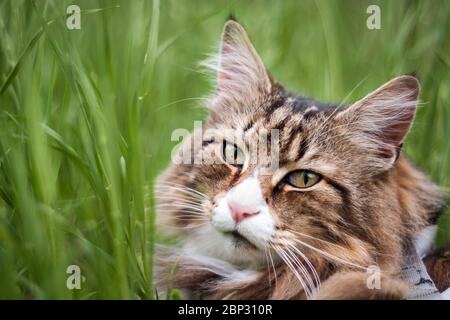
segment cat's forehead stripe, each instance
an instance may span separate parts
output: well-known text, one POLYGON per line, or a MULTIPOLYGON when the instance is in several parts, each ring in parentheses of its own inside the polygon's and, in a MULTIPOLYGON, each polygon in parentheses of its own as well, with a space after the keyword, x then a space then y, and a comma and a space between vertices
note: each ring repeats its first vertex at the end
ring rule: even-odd
POLYGON ((309 145, 308 139, 306 138, 305 138, 301 140, 300 145, 298 149, 298 155, 295 161, 299 161, 305 154, 308 149, 309 145))
POLYGON ((267 112, 266 116, 270 116, 273 113, 278 109, 285 105, 286 99, 287 98, 281 97, 277 97, 274 102, 267 108, 267 112))
POLYGON ((297 96, 299 97, 295 97, 293 105, 293 110, 296 112, 312 112, 312 111, 316 112, 325 111, 330 109, 334 109, 336 107, 333 105, 325 104, 310 98, 297 96))
POLYGON ((243 129, 243 131, 244 133, 249 130, 253 127, 255 123, 254 122, 252 119, 250 119, 247 124, 243 129))

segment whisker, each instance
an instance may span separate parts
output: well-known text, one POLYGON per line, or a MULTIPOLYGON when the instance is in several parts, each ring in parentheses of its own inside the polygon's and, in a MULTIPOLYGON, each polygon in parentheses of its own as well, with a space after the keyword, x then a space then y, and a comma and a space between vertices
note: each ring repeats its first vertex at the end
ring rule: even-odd
POLYGON ((319 288, 321 284, 320 278, 318 274, 316 269, 311 262, 304 253, 295 246, 291 244, 289 244, 290 247, 298 253, 305 262, 313 274, 315 285, 316 288, 319 288))
POLYGON ((178 229, 191 229, 203 226, 206 226, 208 223, 202 220, 178 220, 181 222, 185 222, 185 224, 183 225, 168 225, 165 227, 173 228, 171 227, 175 227, 178 229))
POLYGON ((164 210, 169 211, 172 209, 173 210, 182 211, 178 209, 186 209, 199 214, 204 214, 204 213, 201 208, 187 206, 183 204, 162 204, 155 206, 155 208, 164 210))
POLYGON ((308 290, 308 294, 312 294, 312 292, 311 288, 314 287, 310 276, 305 268, 298 258, 291 254, 293 253, 288 249, 286 250, 285 251, 286 255, 290 258, 291 262, 301 273, 302 274, 307 286, 308 290))
POLYGON ((203 220, 178 220, 181 222, 185 222, 185 225, 177 225, 182 228, 184 227, 185 228, 189 226, 197 227, 205 225, 208 223, 203 220))
POLYGON ((161 106, 157 108, 157 110, 161 110, 162 109, 181 102, 196 100, 207 100, 206 98, 202 97, 189 97, 191 98, 178 99, 180 100, 173 101, 164 105, 161 106))
POLYGON ((160 186, 173 187, 177 187, 182 189, 183 190, 187 190, 191 191, 196 194, 204 198, 208 199, 208 196, 205 194, 195 189, 185 186, 181 184, 173 183, 166 183, 164 184, 160 184, 160 186))
POLYGON ((183 194, 178 198, 182 198, 183 196, 188 197, 192 201, 196 201, 201 202, 205 200, 205 198, 203 198, 196 194, 188 190, 179 189, 178 187, 161 187, 167 189, 167 191, 163 193, 163 190, 159 190, 155 192, 155 196, 157 197, 168 196, 176 196, 174 195, 169 195, 168 192, 179 192, 183 194))
MULTIPOLYGON (((304 237, 309 238, 328 245, 337 247, 337 248, 341 249, 345 249, 346 248, 342 246, 337 244, 338 243, 333 243, 310 235, 299 232, 294 230, 286 229, 287 232, 296 234, 304 237)), ((373 251, 374 249, 371 250, 378 255, 390 256, 394 256, 392 255, 383 253, 375 251, 373 251)), ((349 222, 345 222, 345 224, 350 225, 357 227, 355 224, 350 224, 349 222)))
POLYGON ((166 225, 166 227, 173 228, 181 230, 188 230, 198 228, 203 226, 208 225, 208 222, 204 222, 204 223, 195 224, 193 225, 189 224, 184 226, 172 225, 166 225))
POLYGON ((307 238, 312 239, 325 244, 335 246, 341 249, 345 248, 335 243, 330 242, 323 239, 318 238, 310 235, 306 234, 293 230, 287 229, 286 231, 289 233, 293 233, 304 237, 307 238))
POLYGON ((187 191, 193 194, 204 197, 204 194, 192 188, 185 186, 181 184, 173 183, 165 182, 167 183, 161 183, 157 185, 155 190, 158 190, 162 188, 170 188, 182 190, 187 191))
POLYGON ((198 217, 207 216, 203 212, 199 212, 199 211, 187 208, 181 208, 183 209, 168 207, 165 207, 161 208, 157 208, 159 213, 169 214, 174 212, 172 211, 175 210, 176 210, 178 214, 189 214, 194 215, 198 217))
POLYGON ((272 267, 275 277, 275 287, 279 286, 278 285, 277 280, 277 274, 274 263, 271 252, 270 247, 267 251, 269 256, 270 261, 272 265, 272 267))
POLYGON ((285 251, 291 258, 292 262, 299 267, 300 271, 303 275, 308 285, 308 290, 310 290, 311 294, 313 294, 315 290, 315 286, 310 274, 306 268, 303 264, 298 258, 291 250, 288 246, 285 251))
POLYGON ((182 208, 191 209, 200 213, 204 212, 203 211, 203 208, 185 204, 177 203, 167 203, 163 204, 160 204, 154 207, 159 208, 182 208))
POLYGON ((267 247, 264 247, 265 260, 266 266, 267 264, 268 277, 269 287, 271 287, 272 286, 271 275, 270 265, 268 257, 268 251, 267 247))
POLYGON ((305 283, 303 278, 302 277, 298 272, 289 259, 283 249, 276 245, 272 244, 273 248, 275 249, 277 253, 280 257, 291 270, 300 283, 304 290, 306 296, 307 296, 308 299, 310 295, 309 290, 305 283))
MULTIPOLYGON (((176 216, 172 216, 168 217, 169 221, 171 219, 202 219, 205 221, 210 221, 208 217, 194 213, 196 212, 183 211, 183 212, 176 216)), ((164 211, 163 213, 165 213, 164 211)))
POLYGON ((357 268, 365 270, 368 270, 368 268, 349 261, 343 259, 335 256, 329 253, 324 251, 317 248, 298 239, 294 238, 295 239, 290 239, 316 252, 331 260, 347 265, 357 268))
POLYGON ((200 203, 196 201, 183 198, 174 196, 158 196, 158 199, 163 200, 169 200, 167 201, 173 200, 185 203, 196 205, 201 205, 200 203))
POLYGON ((186 201, 183 199, 177 198, 179 199, 160 199, 163 200, 167 200, 166 204, 167 203, 179 203, 186 204, 203 208, 203 205, 201 203, 195 202, 189 201, 191 202, 186 201))

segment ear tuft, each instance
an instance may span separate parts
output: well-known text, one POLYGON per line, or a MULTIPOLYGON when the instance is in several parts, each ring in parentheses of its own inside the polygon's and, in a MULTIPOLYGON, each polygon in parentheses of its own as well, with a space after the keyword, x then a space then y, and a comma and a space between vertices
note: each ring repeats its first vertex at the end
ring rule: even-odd
POLYGON ((408 77, 409 76, 416 78, 418 80, 420 80, 418 75, 416 71, 411 71, 413 72, 408 73, 408 77))
POLYGON ((230 20, 233 21, 237 22, 237 20, 233 13, 230 13, 227 20, 230 21, 230 20))

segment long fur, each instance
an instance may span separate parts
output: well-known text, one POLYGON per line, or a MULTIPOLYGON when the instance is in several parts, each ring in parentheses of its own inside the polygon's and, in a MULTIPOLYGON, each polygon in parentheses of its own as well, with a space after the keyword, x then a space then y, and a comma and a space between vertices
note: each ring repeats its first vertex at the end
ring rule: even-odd
MULTIPOLYGON (((292 94, 271 79, 242 27, 236 21, 229 21, 225 26, 218 56, 206 63, 217 72, 215 91, 209 103, 210 110, 204 130, 212 130, 217 134, 212 138, 204 136, 204 131, 198 130, 185 140, 177 156, 193 161, 172 164, 157 180, 157 205, 161 225, 183 238, 183 245, 177 250, 162 251, 159 255, 157 272, 158 286, 182 288, 188 297, 203 298, 262 299, 400 299, 406 297, 410 287, 399 277, 405 253, 417 234, 434 223, 443 205, 441 190, 402 155, 401 147, 414 119, 420 88, 419 82, 412 76, 397 77, 357 102, 346 105, 330 105, 292 94), (255 177, 264 207, 275 222, 274 226, 264 231, 271 235, 264 245, 251 246, 252 236, 247 233, 247 245, 237 245, 231 236, 212 225, 218 210, 231 210, 219 205, 238 191, 241 200, 248 195, 247 203, 255 193, 242 187, 249 177, 255 177), (248 156, 248 151, 266 132, 278 132, 278 168, 271 174, 256 174, 274 161, 270 152, 254 161, 250 159, 240 168, 225 162, 220 151, 225 140, 230 139, 248 156), (302 191, 286 183, 286 176, 297 170, 309 170, 320 175, 320 182, 302 191), (382 273, 382 291, 369 290, 365 283, 366 271, 372 265, 378 266, 382 273), (195 141, 200 141, 201 149, 191 149, 195 141), (200 165, 194 159, 203 159, 200 165)), ((437 267, 435 274, 440 278, 448 278, 445 267, 437 267)), ((430 259, 429 266, 444 266, 442 258, 433 264, 430 259)), ((247 228, 247 232, 257 232, 257 228, 247 228)), ((251 218, 242 223, 251 224, 251 218)))

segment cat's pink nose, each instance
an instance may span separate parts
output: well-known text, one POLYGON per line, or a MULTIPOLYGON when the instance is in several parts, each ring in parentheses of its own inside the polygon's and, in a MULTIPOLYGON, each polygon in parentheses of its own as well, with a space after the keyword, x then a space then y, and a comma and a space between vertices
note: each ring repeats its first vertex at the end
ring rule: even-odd
POLYGON ((236 223, 238 223, 243 220, 259 213, 259 209, 256 207, 240 205, 231 201, 228 204, 231 210, 231 214, 233 219, 236 223))

